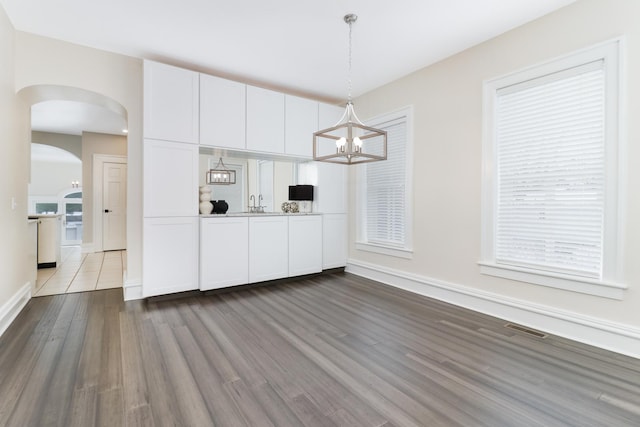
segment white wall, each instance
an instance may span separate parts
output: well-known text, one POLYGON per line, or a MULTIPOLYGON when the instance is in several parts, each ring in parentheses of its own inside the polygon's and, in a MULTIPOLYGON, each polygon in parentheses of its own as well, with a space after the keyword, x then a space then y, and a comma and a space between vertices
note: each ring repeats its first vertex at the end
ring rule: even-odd
MULTIPOLYGON (((56 85, 82 89, 108 97, 125 108, 128 116, 128 138, 127 153, 128 157, 127 214, 127 275, 125 284, 141 283, 142 199, 142 60, 22 32, 16 32, 15 87, 16 91, 39 85, 56 85)), ((26 188, 24 194, 26 198, 26 188)))
POLYGON ((82 182, 82 172, 83 166, 80 160, 67 162, 65 161, 31 161, 31 167, 32 171, 31 176, 31 182, 29 185, 29 197, 39 196, 40 197, 58 197, 61 192, 72 188, 72 181, 82 182))
POLYGON ((6 320, 11 319, 11 313, 4 312, 8 305, 29 282, 30 274, 28 241, 29 237, 27 226, 27 188, 30 167, 29 108, 16 97, 14 85, 15 69, 14 71, 16 33, 4 11, 0 6, 0 71, 0 142, 2 153, 0 157, 0 233, 1 237, 0 242, 0 334, 4 329, 6 320), (11 204, 15 199, 15 207, 11 204))
MULTIPOLYGON (((448 286, 463 286, 474 294, 542 307, 550 313, 567 314, 604 327, 627 328, 629 334, 640 340, 640 263, 636 260, 640 250, 640 170, 637 166, 640 161, 640 122, 636 119, 640 114, 640 0, 582 0, 540 19, 357 98, 356 107, 360 117, 371 117, 409 105, 414 105, 414 164, 413 171, 414 199, 414 256, 410 261, 356 250, 354 245, 356 224, 355 193, 355 170, 351 171, 350 259, 388 269, 393 269, 448 286), (625 213, 627 223, 624 265, 625 282, 629 287, 622 301, 580 294, 481 275, 477 263, 480 258, 482 111, 482 89, 483 81, 622 35, 627 36, 625 105, 629 119, 624 125, 628 134, 628 188, 625 195, 629 201, 625 213)), ((640 348, 635 348, 635 354, 640 355, 640 348)))

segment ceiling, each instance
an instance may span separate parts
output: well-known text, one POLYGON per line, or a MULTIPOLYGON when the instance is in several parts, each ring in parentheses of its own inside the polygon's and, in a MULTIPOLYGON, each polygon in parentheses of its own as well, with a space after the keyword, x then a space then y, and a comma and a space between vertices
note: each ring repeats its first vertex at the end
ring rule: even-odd
MULTIPOLYGON (((346 99, 348 70, 348 27, 343 20, 345 13, 355 13, 359 17, 353 28, 353 95, 357 96, 452 55, 569 4, 576 0, 334 0, 312 1, 290 0, 180 0, 114 0, 98 2, 82 0, 0 0, 14 26, 18 30, 136 57, 151 59, 217 75, 329 101, 340 101, 346 99)), ((38 113, 41 118, 56 105, 49 104, 38 113)), ((121 132, 117 126, 107 133, 121 132)))

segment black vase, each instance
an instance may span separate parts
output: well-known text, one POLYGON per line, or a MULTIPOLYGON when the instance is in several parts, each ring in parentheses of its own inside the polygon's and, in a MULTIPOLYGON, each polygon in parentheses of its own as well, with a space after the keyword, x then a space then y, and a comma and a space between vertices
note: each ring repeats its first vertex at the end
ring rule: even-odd
POLYGON ((220 214, 225 214, 227 211, 229 207, 226 201, 224 200, 220 200, 216 201, 212 201, 213 207, 213 213, 220 214))

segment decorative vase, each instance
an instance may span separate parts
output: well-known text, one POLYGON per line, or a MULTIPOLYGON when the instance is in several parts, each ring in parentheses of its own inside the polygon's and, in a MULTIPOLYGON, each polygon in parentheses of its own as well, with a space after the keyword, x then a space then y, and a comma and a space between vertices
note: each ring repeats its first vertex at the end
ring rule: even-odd
POLYGON ((228 210, 229 207, 227 202, 224 200, 219 200, 213 203, 213 212, 217 214, 225 214, 228 210))
POLYGON ((211 199, 211 189, 207 186, 200 186, 200 199, 199 210, 201 214, 211 214, 213 207, 210 201, 211 199))

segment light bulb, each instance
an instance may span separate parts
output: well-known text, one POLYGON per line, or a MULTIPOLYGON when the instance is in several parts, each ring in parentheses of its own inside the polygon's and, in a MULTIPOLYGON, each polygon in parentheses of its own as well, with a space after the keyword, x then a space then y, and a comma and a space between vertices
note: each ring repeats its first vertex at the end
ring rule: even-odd
POLYGON ((355 137, 353 140, 354 148, 355 146, 354 151, 357 153, 361 153, 362 149, 362 141, 359 137, 355 137))
POLYGON ((345 137, 340 137, 336 142, 336 147, 338 148, 342 147, 346 145, 346 141, 345 137))

